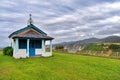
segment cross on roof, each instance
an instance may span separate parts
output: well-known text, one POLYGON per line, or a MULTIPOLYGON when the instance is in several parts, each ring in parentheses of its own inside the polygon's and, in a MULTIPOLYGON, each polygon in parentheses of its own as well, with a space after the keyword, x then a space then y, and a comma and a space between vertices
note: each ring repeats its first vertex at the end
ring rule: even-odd
POLYGON ((34 24, 33 23, 33 21, 31 17, 33 16, 30 14, 29 15, 30 17, 28 21, 28 25, 34 24))

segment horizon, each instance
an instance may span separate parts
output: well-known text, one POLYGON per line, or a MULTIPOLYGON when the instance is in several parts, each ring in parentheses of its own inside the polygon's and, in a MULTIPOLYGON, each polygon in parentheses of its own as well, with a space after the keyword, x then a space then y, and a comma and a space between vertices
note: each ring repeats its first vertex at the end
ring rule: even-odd
MULTIPOLYGON (((73 42, 80 41, 88 39, 96 38, 97 39, 102 39, 110 37, 120 37, 120 36, 116 35, 112 35, 110 36, 109 36, 101 38, 93 37, 80 40, 75 40, 77 41, 73 40, 75 41, 64 42, 56 43, 57 44, 66 43, 73 42)), ((54 45, 54 44, 53 43, 53 45, 54 45)))
POLYGON ((45 32, 49 35, 54 37, 53 44, 65 42, 75 41, 82 40, 95 37, 96 38, 103 38, 111 36, 120 36, 120 21, 120 1, 118 0, 94 0, 90 1, 86 0, 48 0, 50 1, 44 0, 33 0, 29 1, 25 0, 18 1, 12 0, 1 0, 0 11, 0 21, 1 25, 0 30, 0 38, 1 40, 0 45, 1 43, 0 47, 10 46, 10 39, 9 41, 8 35, 17 30, 23 28, 27 26, 27 22, 29 18, 29 15, 31 12, 32 16, 32 20, 34 21, 34 25, 39 28, 45 32))
MULTIPOLYGON (((109 36, 101 38, 99 38, 93 37, 80 40, 75 40, 77 41, 73 40, 75 41, 62 42, 57 43, 53 43, 53 45, 64 43, 74 42, 79 41, 80 41, 93 38, 100 39, 102 39, 110 37, 120 37, 120 36, 115 36, 117 35, 113 36, 109 36)), ((0 49, 4 48, 5 47, 0 47, 0 49)))

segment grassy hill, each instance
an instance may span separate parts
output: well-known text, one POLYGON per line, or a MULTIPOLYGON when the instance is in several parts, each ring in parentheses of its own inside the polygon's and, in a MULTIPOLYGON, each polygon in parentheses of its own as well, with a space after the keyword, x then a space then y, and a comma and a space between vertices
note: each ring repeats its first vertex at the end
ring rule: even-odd
POLYGON ((86 45, 83 50, 97 51, 105 51, 112 50, 114 52, 120 52, 120 43, 92 43, 87 45, 86 45))
MULTIPOLYGON (((110 44, 119 44, 120 46, 120 36, 107 36, 109 37, 101 38, 102 39, 96 38, 90 38, 82 40, 75 41, 65 42, 57 44, 54 44, 53 47, 56 48, 56 46, 64 46, 64 49, 71 53, 76 53, 77 51, 81 51, 84 47, 84 46, 88 45, 92 43, 100 43, 104 44, 102 43, 107 44, 105 43, 110 44)), ((98 48, 100 47, 98 46, 97 46, 98 48)), ((93 47, 94 47, 94 46, 93 45, 93 47)), ((96 49, 97 49, 97 48, 96 47, 96 49)), ((92 50, 93 50, 93 49, 92 48, 92 50)), ((99 48, 99 50, 100 50, 100 49, 99 48)))
POLYGON ((120 75, 120 60, 118 59, 103 58, 99 57, 87 56, 72 54, 58 53, 54 53, 52 57, 47 58, 39 57, 35 58, 19 59, 15 59, 11 57, 2 55, 2 52, 0 52, 0 80, 119 80, 120 78, 119 73, 120 75))

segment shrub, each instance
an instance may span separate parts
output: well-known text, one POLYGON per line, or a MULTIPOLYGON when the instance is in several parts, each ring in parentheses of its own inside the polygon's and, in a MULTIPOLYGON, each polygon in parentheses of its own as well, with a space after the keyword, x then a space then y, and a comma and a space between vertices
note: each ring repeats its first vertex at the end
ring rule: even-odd
POLYGON ((59 49, 64 49, 64 46, 56 46, 55 48, 56 50, 59 49))
POLYGON ((120 45, 111 44, 109 47, 109 49, 113 49, 111 50, 116 51, 120 52, 120 45))
POLYGON ((12 56, 13 54, 13 48, 8 46, 8 47, 3 48, 3 54, 5 55, 12 56))
POLYGON ((89 44, 85 46, 84 50, 88 50, 95 51, 102 51, 103 50, 102 46, 94 44, 89 44))
POLYGON ((109 46, 109 49, 119 49, 120 47, 120 45, 117 45, 113 44, 109 46))

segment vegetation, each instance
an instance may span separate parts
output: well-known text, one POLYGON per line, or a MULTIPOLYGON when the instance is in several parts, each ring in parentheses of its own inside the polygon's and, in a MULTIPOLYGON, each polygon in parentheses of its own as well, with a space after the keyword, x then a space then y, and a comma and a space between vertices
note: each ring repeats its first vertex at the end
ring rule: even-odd
POLYGON ((83 50, 75 52, 78 54, 85 54, 86 55, 87 54, 88 55, 101 56, 109 57, 120 58, 120 44, 118 43, 91 43, 93 44, 89 44, 85 46, 83 50))
POLYGON ((84 49, 82 50, 86 50, 97 51, 105 51, 112 50, 116 52, 120 52, 120 44, 116 44, 108 43, 110 44, 106 43, 108 44, 104 43, 95 43, 97 44, 94 43, 92 44, 90 44, 86 45, 84 49))
POLYGON ((102 47, 102 45, 90 44, 89 44, 85 46, 84 50, 88 50, 95 51, 101 51, 105 48, 102 47))
POLYGON ((54 51, 61 52, 66 52, 68 51, 64 49, 64 46, 60 45, 56 46, 54 49, 54 51))
POLYGON ((109 47, 109 49, 113 49, 111 50, 116 51, 120 52, 120 45, 111 44, 109 47))
POLYGON ((8 47, 3 48, 3 54, 5 55, 12 56, 13 54, 13 48, 8 46, 8 47))
POLYGON ((58 45, 60 46, 56 46, 55 48, 56 50, 60 49, 64 49, 64 46, 58 45))
POLYGON ((89 56, 77 55, 72 54, 58 53, 54 53, 52 57, 47 58, 39 57, 33 58, 19 59, 15 59, 9 56, 6 56, 2 55, 2 52, 0 52, 0 80, 119 80, 120 78, 119 73, 120 75, 120 61, 119 59, 115 59, 105 58, 89 56))

